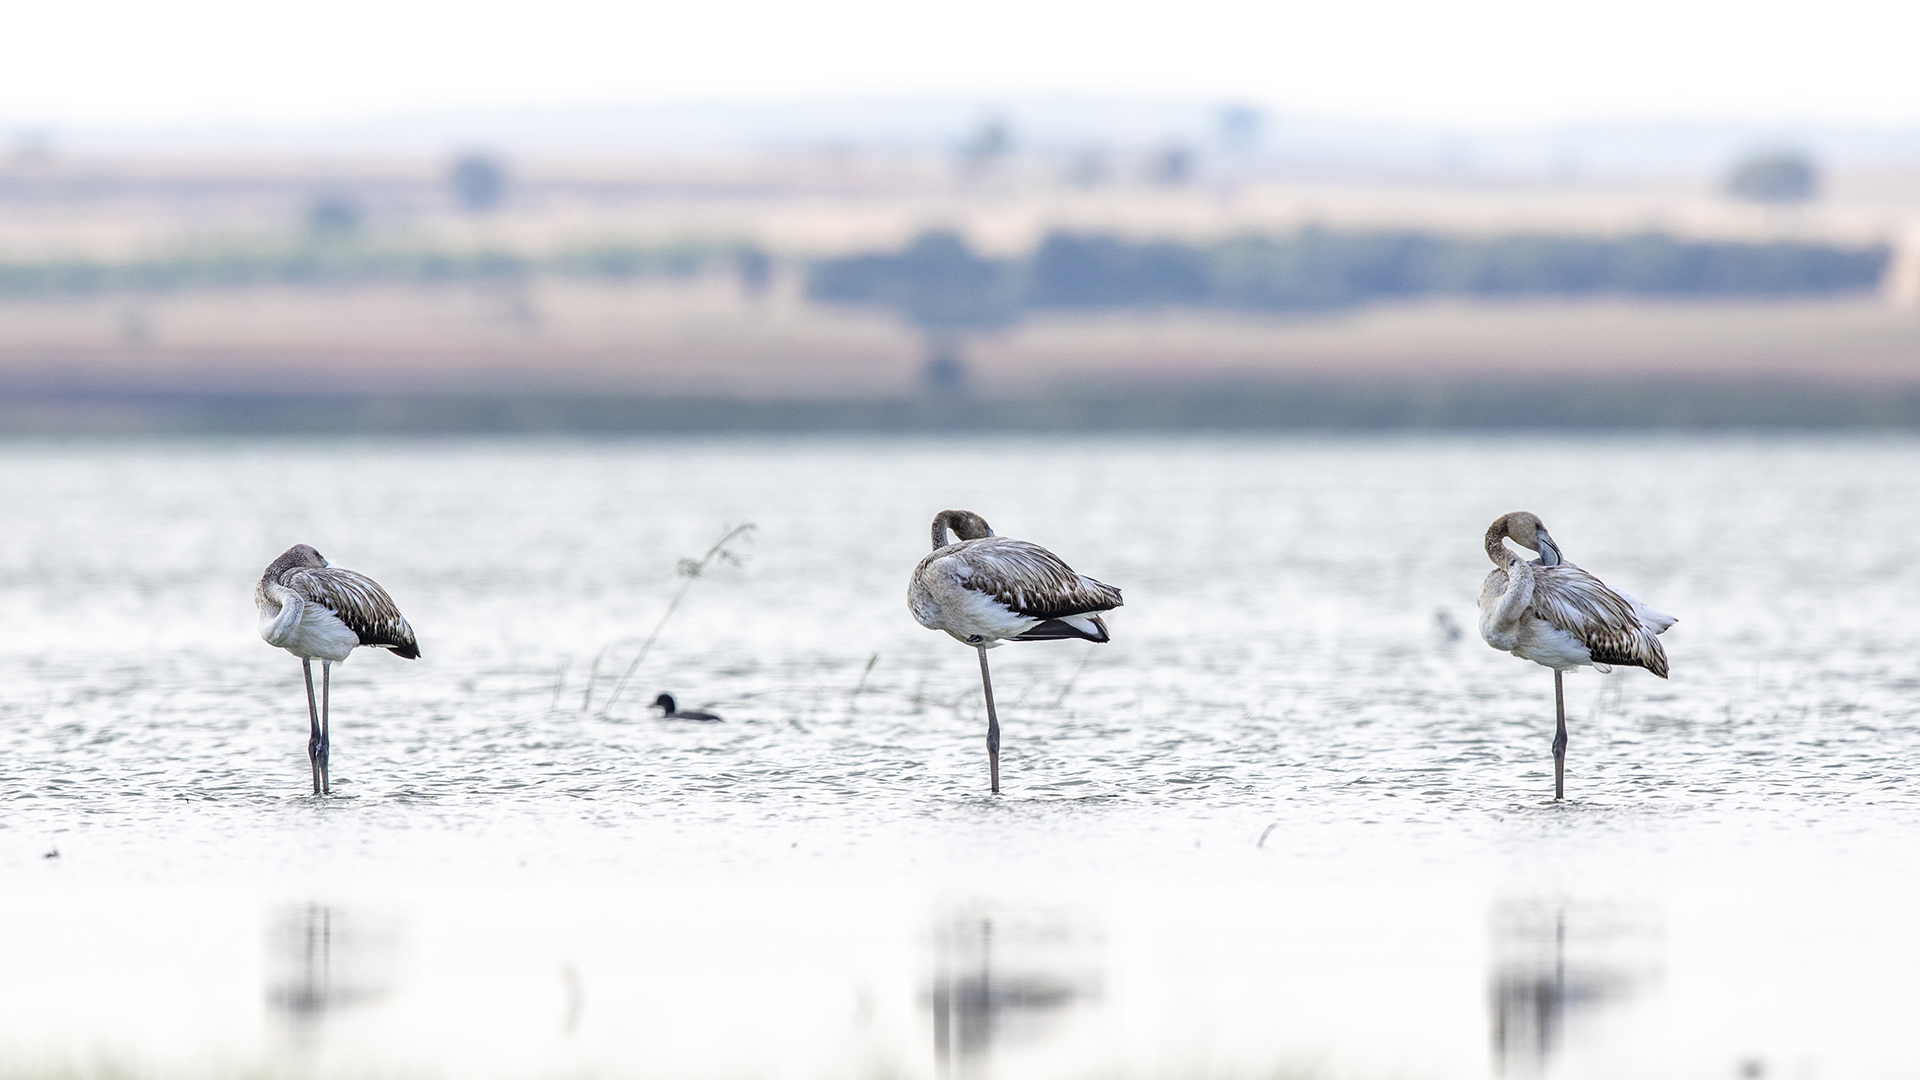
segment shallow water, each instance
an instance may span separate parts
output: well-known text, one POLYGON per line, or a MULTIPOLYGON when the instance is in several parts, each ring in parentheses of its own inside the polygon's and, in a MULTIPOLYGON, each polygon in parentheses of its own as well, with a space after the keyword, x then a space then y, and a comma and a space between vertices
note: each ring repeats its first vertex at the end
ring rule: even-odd
POLYGON ((1901 1032, 1920 950, 1920 802, 1911 785, 1920 736, 1920 577, 1911 558, 1920 441, 1852 438, 994 439, 656 441, 17 443, 0 448, 0 806, 0 1073, 66 1069, 173 1074, 841 1076, 1910 1076, 1920 1071, 1901 1032), (964 506, 1127 591, 1109 644, 1020 643, 993 651, 1006 795, 988 798, 978 673, 971 651, 912 622, 903 595, 934 510, 964 506), (1480 643, 1473 628, 1486 522, 1520 507, 1541 513, 1572 560, 1682 620, 1666 637, 1672 680, 1634 670, 1569 676, 1569 802, 1551 802, 1552 677, 1480 643), (335 671, 332 799, 308 796, 300 665, 257 639, 250 590, 266 561, 295 541, 381 580, 420 633, 421 661, 364 652, 335 671), (683 581, 674 567, 749 520, 741 563, 704 572, 612 709, 607 695, 683 581), (662 689, 727 716, 723 726, 660 722, 643 705, 662 689))

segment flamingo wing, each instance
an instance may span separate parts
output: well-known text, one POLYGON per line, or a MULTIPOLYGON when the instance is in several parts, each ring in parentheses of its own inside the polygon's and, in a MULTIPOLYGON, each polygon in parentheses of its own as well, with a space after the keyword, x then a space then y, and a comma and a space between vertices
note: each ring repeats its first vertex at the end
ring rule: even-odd
POLYGON ((1656 635, 1673 623, 1668 616, 1664 625, 1650 625, 1640 614, 1648 609, 1578 567, 1566 563, 1535 568, 1531 613, 1587 645, 1594 663, 1643 667, 1659 677, 1668 678, 1668 659, 1656 635))
POLYGON ((414 632, 388 593, 376 582, 363 574, 337 567, 301 567, 286 573, 281 580, 284 586, 298 593, 306 600, 323 606, 358 636, 360 645, 385 648, 404 658, 413 659, 420 655, 414 632))
POLYGON ((983 594, 1014 613, 1033 619, 1052 620, 1109 610, 1123 605, 1120 589, 1077 573, 1052 552, 1029 542, 1000 538, 971 541, 960 582, 964 588, 983 594))

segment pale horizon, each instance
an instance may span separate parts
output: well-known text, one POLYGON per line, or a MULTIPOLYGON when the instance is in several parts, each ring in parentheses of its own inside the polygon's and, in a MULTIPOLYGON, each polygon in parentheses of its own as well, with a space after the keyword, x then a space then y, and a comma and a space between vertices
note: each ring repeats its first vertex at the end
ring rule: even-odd
POLYGON ((1279 5, 1210 0, 1180 6, 985 1, 954 21, 947 12, 857 0, 835 0, 800 11, 764 0, 700 9, 576 0, 533 6, 351 0, 328 8, 324 22, 310 9, 265 9, 228 0, 193 0, 161 9, 120 0, 13 11, 10 45, 0 45, 0 122, 14 128, 319 125, 448 112, 885 98, 1132 98, 1246 102, 1278 113, 1359 122, 1508 130, 1587 124, 1675 122, 1882 127, 1920 124, 1920 83, 1911 78, 1907 43, 1920 39, 1920 8, 1875 0, 1832 3, 1626 2, 1604 12, 1494 0, 1440 8, 1399 0, 1347 5, 1279 5))

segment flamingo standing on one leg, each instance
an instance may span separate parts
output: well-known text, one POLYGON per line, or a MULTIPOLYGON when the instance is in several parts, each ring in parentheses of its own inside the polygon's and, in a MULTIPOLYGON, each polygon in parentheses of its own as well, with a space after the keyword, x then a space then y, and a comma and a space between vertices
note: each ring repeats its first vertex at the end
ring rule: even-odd
POLYGON ((919 563, 910 579, 907 604, 916 620, 926 628, 942 630, 978 651, 989 724, 987 740, 992 794, 999 794, 999 726, 994 703, 986 650, 1007 639, 1024 641, 1078 639, 1104 643, 1111 639, 1099 614, 1122 605, 1120 589, 1079 574, 1051 552, 1032 543, 996 536, 982 517, 970 511, 945 510, 932 521, 932 552, 919 563), (949 529, 960 539, 949 542, 949 529))
POLYGON ((345 661, 356 646, 381 647, 410 660, 421 655, 412 629, 386 591, 369 577, 331 565, 310 545, 294 545, 269 565, 255 589, 262 639, 302 659, 311 722, 309 748, 314 794, 330 793, 328 706, 331 662, 345 661), (316 709, 310 662, 313 658, 323 659, 323 679, 320 703, 316 709))
POLYGON ((1553 744, 1556 800, 1564 798, 1564 762, 1567 740, 1562 673, 1589 664, 1604 672, 1612 665, 1641 666, 1662 678, 1668 678, 1668 659, 1657 636, 1676 623, 1676 618, 1649 607, 1565 560, 1540 519, 1530 512, 1512 512, 1494 521, 1485 534, 1484 548, 1496 567, 1485 580, 1479 598, 1480 632, 1489 645, 1554 669, 1557 726, 1553 744), (1507 537, 1541 557, 1529 562, 1502 542, 1507 537))

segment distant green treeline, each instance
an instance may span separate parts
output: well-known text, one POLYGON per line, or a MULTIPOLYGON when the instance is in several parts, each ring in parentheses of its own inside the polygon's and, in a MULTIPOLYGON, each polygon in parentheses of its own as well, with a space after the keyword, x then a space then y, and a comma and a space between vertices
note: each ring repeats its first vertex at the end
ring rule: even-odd
POLYGON ((610 279, 690 275, 716 268, 731 268, 747 274, 765 266, 766 256, 748 244, 725 244, 652 247, 613 244, 572 249, 537 257, 499 250, 455 251, 391 248, 351 243, 312 243, 282 249, 197 251, 118 262, 71 260, 0 262, 0 296, 83 295, 127 291, 155 292, 268 285, 305 285, 397 282, 412 283, 506 280, 542 275, 610 279))
MULTIPOLYGON (((1780 241, 1757 243, 1682 240, 1659 232, 1611 238, 1548 235, 1454 236, 1412 231, 1305 229, 1283 236, 1246 236, 1200 245, 1065 232, 1051 234, 1029 257, 1008 259, 982 258, 954 233, 926 232, 902 250, 815 261, 807 267, 807 295, 819 301, 893 306, 926 327, 1003 325, 1026 311, 1190 307, 1283 312, 1333 309, 1389 299, 1444 295, 1490 298, 1614 294, 1647 297, 1759 297, 1830 295, 1875 289, 1891 257, 1887 247, 1780 241)), ((380 246, 350 242, 311 242, 275 249, 210 249, 117 262, 83 259, 0 262, 0 296, 78 295, 254 286, 482 281, 551 276, 614 280, 731 270, 751 287, 765 287, 770 256, 749 243, 584 246, 537 257, 503 250, 454 251, 380 246)))
POLYGON ((1691 241, 1656 232, 1611 238, 1547 235, 1453 236, 1413 231, 1305 229, 1283 236, 1245 236, 1205 245, 1129 240, 1110 235, 1056 232, 1029 257, 1017 259, 982 258, 953 233, 924 233, 903 250, 818 261, 811 266, 807 295, 822 301, 898 307, 922 325, 959 327, 1003 324, 1024 310, 1208 307, 1254 311, 1313 311, 1399 298, 1446 295, 1484 298, 1613 294, 1643 297, 1761 297, 1827 295, 1876 288, 1891 256, 1885 245, 1850 247, 1822 243, 1691 241))

